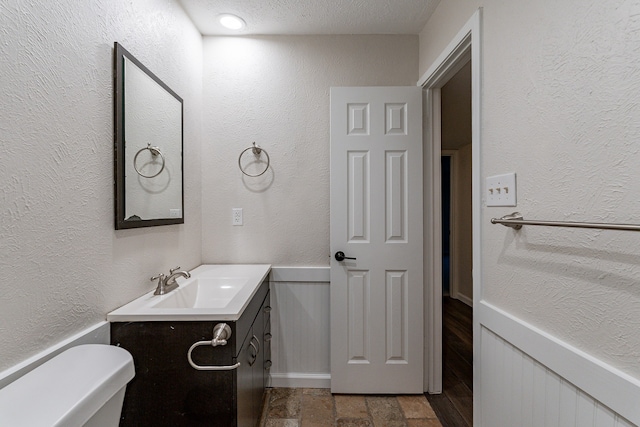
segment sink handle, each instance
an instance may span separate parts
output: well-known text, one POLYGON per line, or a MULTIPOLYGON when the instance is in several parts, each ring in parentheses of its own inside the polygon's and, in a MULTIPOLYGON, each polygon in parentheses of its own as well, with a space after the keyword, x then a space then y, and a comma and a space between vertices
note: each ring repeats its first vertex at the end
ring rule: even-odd
POLYGON ((160 273, 156 276, 154 276, 150 278, 150 281, 154 282, 152 281, 158 280, 163 281, 165 276, 164 273, 160 273))
POLYGON ((176 271, 180 270, 180 268, 182 267, 178 266, 172 269, 170 269, 170 275, 174 273, 176 271))

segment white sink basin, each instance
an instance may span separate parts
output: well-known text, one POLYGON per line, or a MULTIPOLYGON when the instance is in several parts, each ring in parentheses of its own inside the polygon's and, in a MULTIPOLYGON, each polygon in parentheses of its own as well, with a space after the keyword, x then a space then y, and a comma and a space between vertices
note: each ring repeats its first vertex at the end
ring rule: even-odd
POLYGON ((234 298, 243 288, 250 281, 249 277, 197 278, 185 283, 176 290, 168 294, 152 306, 155 308, 220 308, 227 307, 234 298))
POLYGON ((213 320, 238 320, 249 302, 270 271, 270 265, 202 265, 191 271, 191 279, 178 278, 179 288, 161 296, 154 296, 152 291, 108 314, 106 319, 113 322, 136 321, 167 321, 178 320, 182 321, 213 320))

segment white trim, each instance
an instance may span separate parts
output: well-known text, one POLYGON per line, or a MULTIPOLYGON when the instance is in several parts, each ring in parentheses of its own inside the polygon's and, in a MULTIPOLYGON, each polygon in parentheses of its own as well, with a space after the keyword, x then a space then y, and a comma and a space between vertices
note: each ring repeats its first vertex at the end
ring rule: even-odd
POLYGON ((440 88, 468 62, 472 57, 470 49, 472 42, 471 38, 473 27, 481 9, 480 8, 462 28, 419 80, 417 85, 426 88, 440 88))
POLYGON ((640 425, 640 406, 637 401, 640 394, 640 381, 594 357, 494 306, 483 300, 477 306, 474 314, 482 325, 507 341, 514 346, 612 410, 635 424, 640 425))
MULTIPOLYGON (((471 36, 472 96, 472 234, 472 249, 473 253, 472 260, 473 301, 475 306, 480 302, 483 293, 482 270, 482 173, 481 164, 482 134, 481 130, 482 118, 482 101, 481 97, 482 89, 482 81, 481 72, 483 66, 482 61, 482 7, 474 14, 467 24, 471 36)), ((480 381, 480 371, 482 367, 481 352, 481 343, 480 339, 481 329, 479 321, 474 316, 473 323, 473 379, 474 389, 479 390, 481 386, 480 381)), ((480 392, 473 395, 474 418, 480 426, 482 421, 480 392)))
MULTIPOLYGON (((481 247, 481 166, 480 159, 481 137, 481 25, 482 9, 480 7, 466 23, 420 79, 417 84, 426 90, 426 112, 425 116, 430 124, 435 124, 433 113, 434 95, 439 96, 438 89, 445 83, 471 59, 472 125, 472 193, 473 237, 473 301, 479 301, 482 294, 481 247)), ((434 393, 441 392, 442 379, 442 300, 438 296, 441 292, 441 284, 435 285, 438 275, 437 271, 425 276, 426 288, 425 296, 425 311, 431 315, 425 317, 425 329, 427 340, 425 367, 428 376, 425 380, 425 390, 434 393), (426 280, 431 277, 431 284, 426 280)), ((474 318, 474 367, 474 388, 479 390, 480 345, 480 325, 474 318)), ((480 426, 480 401, 479 393, 474 393, 474 418, 480 426)), ((425 228, 425 237, 435 239, 437 230, 425 228)), ((425 132, 427 148, 434 146, 431 132, 425 132)), ((439 182, 440 178, 435 174, 440 172, 440 167, 432 171, 432 180, 439 182)), ((427 222, 425 216, 425 225, 435 227, 435 221, 427 222)), ((429 200, 436 202, 432 188, 431 199, 425 198, 425 203, 429 200)), ((427 208, 432 210, 437 207, 433 205, 427 208)))
POLYGON ((427 178, 424 184, 424 205, 423 210, 425 229, 431 229, 426 233, 425 252, 427 259, 424 264, 425 290, 424 294, 425 362, 423 389, 431 393, 442 393, 442 256, 441 183, 441 94, 439 86, 426 90, 425 127, 425 144, 423 157, 425 166, 424 174, 427 178))
POLYGON ((276 387, 289 388, 322 388, 331 389, 331 378, 330 374, 317 374, 295 373, 270 373, 271 383, 271 387, 278 388, 276 387))
POLYGON ((6 386, 65 350, 72 347, 83 344, 110 344, 110 323, 105 321, 92 326, 58 343, 12 367, 0 373, 0 389, 6 386))
POLYGON ((322 267, 293 267, 271 266, 271 274, 270 281, 273 282, 322 282, 330 282, 330 266, 322 267))

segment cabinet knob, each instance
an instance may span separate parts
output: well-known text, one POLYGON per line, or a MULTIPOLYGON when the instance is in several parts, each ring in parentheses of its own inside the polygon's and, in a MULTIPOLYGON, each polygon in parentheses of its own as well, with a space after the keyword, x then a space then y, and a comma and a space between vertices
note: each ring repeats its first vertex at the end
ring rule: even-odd
POLYGON ((270 313, 272 309, 271 306, 265 306, 264 308, 264 312, 266 313, 270 313))
POLYGON ((272 334, 270 333, 265 333, 264 337, 264 341, 267 342, 269 342, 272 338, 272 334))
POLYGON ((272 365, 272 361, 270 360, 266 360, 264 366, 265 364, 265 370, 269 370, 270 369, 272 365))

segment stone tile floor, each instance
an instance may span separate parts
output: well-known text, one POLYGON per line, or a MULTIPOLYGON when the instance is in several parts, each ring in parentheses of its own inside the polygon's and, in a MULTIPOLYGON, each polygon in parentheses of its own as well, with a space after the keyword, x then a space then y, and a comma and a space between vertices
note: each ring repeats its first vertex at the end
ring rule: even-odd
POLYGON ((260 427, 398 427, 442 427, 428 402, 423 395, 380 396, 376 395, 332 395, 329 389, 314 389, 275 388, 267 390, 260 427))

